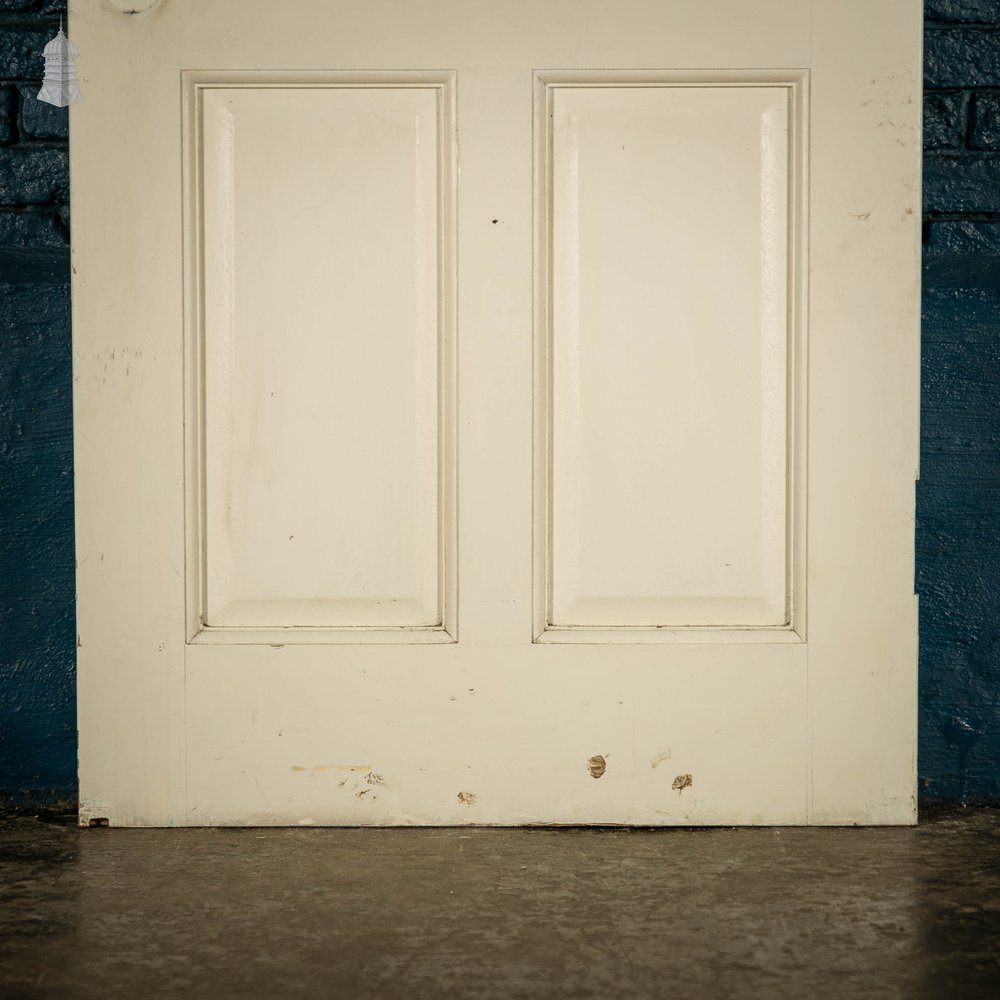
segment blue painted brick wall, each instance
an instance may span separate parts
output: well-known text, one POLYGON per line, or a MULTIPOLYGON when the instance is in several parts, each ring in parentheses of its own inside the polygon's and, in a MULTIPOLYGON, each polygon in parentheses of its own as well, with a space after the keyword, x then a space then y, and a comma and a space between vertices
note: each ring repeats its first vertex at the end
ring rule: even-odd
POLYGON ((0 809, 73 800, 76 788, 74 549, 73 520, 67 132, 67 111, 35 101, 42 70, 41 49, 57 28, 66 0, 0 0, 0 809))
MULTIPOLYGON (((920 776, 924 799, 1000 801, 1000 0, 926 0, 923 373, 922 476, 918 491, 917 584, 921 597, 920 776)), ((0 806, 71 798, 75 791, 74 611, 68 245, 67 112, 34 101, 41 71, 40 52, 65 10, 65 0, 0 0, 0 806)))
POLYGON ((921 479, 918 490, 917 565, 921 615, 920 644, 920 776, 924 799, 1000 801, 1000 0, 926 0, 925 11, 924 278, 921 479))

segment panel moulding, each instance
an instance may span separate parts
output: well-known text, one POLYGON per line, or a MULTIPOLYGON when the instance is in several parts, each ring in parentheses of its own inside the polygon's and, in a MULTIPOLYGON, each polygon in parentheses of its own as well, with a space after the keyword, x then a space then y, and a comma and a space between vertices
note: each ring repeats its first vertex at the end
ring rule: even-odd
MULTIPOLYGON (((535 642, 604 643, 684 642, 760 643, 806 641, 806 451, 807 255, 808 217, 807 144, 808 70, 646 71, 536 71, 534 95, 535 173, 535 389, 533 585, 533 634, 535 642), (556 552, 567 553, 565 530, 559 542, 555 528, 557 374, 557 302, 567 299, 559 286, 567 245, 578 237, 565 223, 567 204, 580 205, 581 192, 560 193, 557 129, 558 101, 597 91, 626 102, 630 91, 648 106, 641 94, 651 89, 708 93, 762 88, 780 97, 786 111, 787 145, 780 167, 785 171, 780 224, 784 259, 778 319, 783 328, 779 362, 783 366, 781 424, 771 437, 781 443, 783 492, 777 508, 783 528, 771 561, 783 578, 783 598, 755 619, 753 600, 741 602, 749 611, 746 618, 732 613, 733 602, 720 601, 723 612, 714 620, 710 610, 701 615, 696 601, 674 601, 675 615, 655 593, 573 601, 554 593, 565 563, 556 563, 556 552)), ((559 398, 590 399, 577 382, 559 398)), ((578 535, 593 547, 594 533, 578 535)), ((574 357, 563 345, 563 358, 574 357)))
MULTIPOLYGON (((185 513, 187 641, 212 644, 448 643, 457 641, 456 394, 456 204, 457 158, 454 73, 450 71, 196 71, 181 72, 184 171, 184 344, 186 509, 185 513), (219 464, 209 468, 211 413, 205 393, 209 369, 206 346, 213 332, 208 319, 210 308, 206 268, 213 248, 206 246, 206 157, 220 155, 206 144, 206 101, 231 91, 236 101, 249 99, 248 91, 262 94, 262 102, 274 93, 370 92, 374 103, 378 92, 386 92, 386 101, 400 103, 409 93, 432 109, 415 120, 431 146, 416 139, 416 174, 429 195, 426 204, 437 214, 420 224, 435 236, 427 246, 427 263, 415 263, 412 283, 423 281, 428 289, 411 291, 434 325, 436 342, 419 356, 427 362, 428 381, 412 391, 432 393, 424 453, 436 472, 418 473, 427 484, 425 508, 434 520, 420 536, 419 553, 434 545, 419 578, 437 580, 425 601, 415 601, 404 592, 328 598, 323 593, 283 602, 269 597, 255 603, 239 592, 227 603, 209 593, 227 556, 218 552, 219 531, 209 532, 209 478, 219 464), (247 621, 229 621, 218 609, 235 609, 230 618, 248 608, 247 621), (267 617, 267 600, 278 610, 273 619, 267 617)), ((426 208, 415 203, 418 221, 426 208)))

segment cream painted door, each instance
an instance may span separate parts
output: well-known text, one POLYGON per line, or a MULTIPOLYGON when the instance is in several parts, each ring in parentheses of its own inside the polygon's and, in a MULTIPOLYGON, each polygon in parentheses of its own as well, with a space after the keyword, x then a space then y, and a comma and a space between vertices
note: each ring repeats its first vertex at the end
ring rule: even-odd
POLYGON ((129 826, 222 824, 907 823, 915 821, 916 606, 913 591, 913 496, 917 443, 920 2, 764 0, 295 1, 160 2, 131 15, 102 0, 81 0, 71 11, 86 101, 73 109, 72 180, 77 457, 81 820, 129 826))

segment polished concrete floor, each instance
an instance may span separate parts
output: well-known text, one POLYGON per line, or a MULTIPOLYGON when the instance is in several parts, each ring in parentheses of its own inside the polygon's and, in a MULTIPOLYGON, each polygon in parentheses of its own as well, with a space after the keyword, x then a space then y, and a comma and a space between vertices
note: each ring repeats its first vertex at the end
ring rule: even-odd
POLYGON ((1000 810, 933 812, 915 829, 513 830, 492 829, 330 830, 313 829, 89 830, 28 818, 0 821, 0 997, 326 997, 356 1000, 562 998, 935 998, 1000 997, 1000 810))

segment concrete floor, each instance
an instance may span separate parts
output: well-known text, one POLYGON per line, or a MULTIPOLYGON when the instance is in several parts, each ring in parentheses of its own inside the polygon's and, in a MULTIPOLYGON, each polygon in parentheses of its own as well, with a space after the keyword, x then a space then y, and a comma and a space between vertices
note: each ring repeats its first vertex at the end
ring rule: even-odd
POLYGON ((88 830, 25 818, 0 822, 0 997, 342 997, 350 1000, 582 998, 963 998, 1000 996, 1000 810, 967 810, 933 813, 916 829, 562 830, 439 829, 397 830, 312 829, 88 830))

